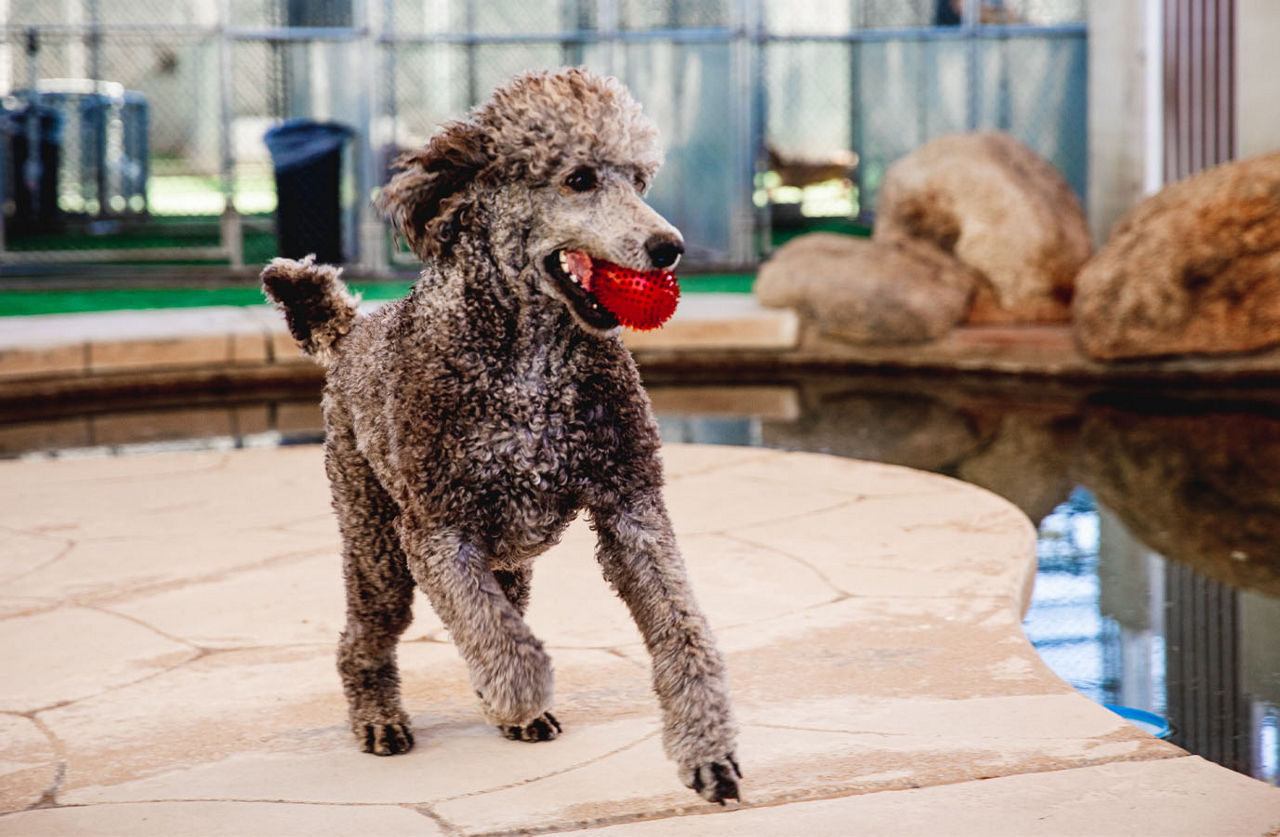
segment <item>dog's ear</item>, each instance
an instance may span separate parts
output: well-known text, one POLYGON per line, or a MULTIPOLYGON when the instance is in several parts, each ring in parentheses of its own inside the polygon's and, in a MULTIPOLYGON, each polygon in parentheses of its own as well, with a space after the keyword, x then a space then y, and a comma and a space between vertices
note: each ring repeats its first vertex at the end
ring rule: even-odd
POLYGON ((381 191, 378 207, 418 257, 425 261, 448 253, 461 231, 471 224, 473 211, 466 201, 466 188, 490 162, 479 128, 466 122, 455 122, 447 125, 431 139, 425 149, 400 156, 394 164, 395 173, 381 191))

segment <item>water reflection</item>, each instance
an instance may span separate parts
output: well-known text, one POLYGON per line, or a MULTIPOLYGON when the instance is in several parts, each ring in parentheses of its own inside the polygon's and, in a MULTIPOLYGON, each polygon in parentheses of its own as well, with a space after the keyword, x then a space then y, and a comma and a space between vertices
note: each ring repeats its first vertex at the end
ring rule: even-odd
POLYGON ((231 449, 321 442, 324 437, 318 395, 313 386, 294 391, 233 395, 212 393, 152 397, 139 396, 96 402, 54 402, 42 404, 0 405, 0 458, 28 458, 131 454, 190 449, 231 449))
POLYGON ((1191 565, 1165 559, 1132 534, 1118 516, 1082 488, 1041 522, 1036 590, 1025 623, 1026 632, 1045 661, 1065 679, 1097 702, 1145 709, 1171 721, 1174 743, 1216 762, 1275 784, 1280 783, 1280 743, 1276 740, 1280 713, 1280 667, 1272 640, 1280 626, 1280 601, 1255 592, 1243 592, 1208 578, 1191 565))
POLYGON ((1088 411, 1078 443, 1080 476, 1103 505, 1113 510, 1138 540, 1167 557, 1194 568, 1207 577, 1237 589, 1252 590, 1280 598, 1280 413, 1266 403, 1223 405, 1183 399, 1149 398, 1133 401, 1127 406, 1096 405, 1088 411))
MULTIPOLYGON (((1094 700, 1152 711, 1171 722, 1175 744, 1276 785, 1280 780, 1280 635, 1280 390, 1261 388, 1224 392, 1150 392, 1009 380, 878 375, 874 376, 778 376, 761 381, 650 378, 648 384, 664 437, 670 441, 750 445, 814 451, 906 465, 965 479, 1008 498, 1038 524, 1040 569, 1025 628, 1043 657, 1061 676, 1094 700)), ((317 392, 300 392, 105 403, 0 409, 0 457, 129 452, 192 446, 229 448, 317 441, 322 437, 317 392)))

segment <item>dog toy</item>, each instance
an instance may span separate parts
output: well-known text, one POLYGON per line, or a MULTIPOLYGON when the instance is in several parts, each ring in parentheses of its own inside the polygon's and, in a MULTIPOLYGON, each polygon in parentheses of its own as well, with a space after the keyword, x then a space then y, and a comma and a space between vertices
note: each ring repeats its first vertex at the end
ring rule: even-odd
POLYGON ((590 291, 604 307, 614 314, 622 325, 637 330, 645 331, 659 328, 670 318, 676 309, 680 293, 679 286, 673 273, 667 270, 639 271, 601 260, 594 260, 591 272, 590 291))

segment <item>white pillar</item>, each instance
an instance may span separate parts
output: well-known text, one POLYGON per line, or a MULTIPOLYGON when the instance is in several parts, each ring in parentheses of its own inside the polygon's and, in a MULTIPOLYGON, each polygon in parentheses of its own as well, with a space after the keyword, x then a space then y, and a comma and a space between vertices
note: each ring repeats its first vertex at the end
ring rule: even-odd
POLYGON ((1236 132, 1237 158, 1243 158, 1280 149, 1280 4, 1273 0, 1236 0, 1236 132))
POLYGON ((1105 242, 1115 221, 1145 194, 1150 170, 1159 171, 1158 147, 1150 145, 1148 111, 1153 106, 1159 114, 1159 104, 1152 101, 1151 79, 1159 83, 1161 69, 1158 51, 1153 56, 1148 39, 1148 16, 1162 6, 1162 0, 1088 0, 1088 192, 1085 205, 1096 245, 1105 242))
POLYGON ((1144 172, 1142 194, 1149 195, 1159 191, 1164 184, 1164 0, 1143 0, 1143 80, 1144 84, 1143 111, 1144 126, 1143 153, 1144 172))
MULTIPOLYGON (((89 77, 88 57, 83 37, 72 37, 65 40, 66 60, 68 77, 81 79, 89 77)), ((64 0, 64 22, 70 25, 82 25, 87 23, 87 17, 84 0, 64 0)))

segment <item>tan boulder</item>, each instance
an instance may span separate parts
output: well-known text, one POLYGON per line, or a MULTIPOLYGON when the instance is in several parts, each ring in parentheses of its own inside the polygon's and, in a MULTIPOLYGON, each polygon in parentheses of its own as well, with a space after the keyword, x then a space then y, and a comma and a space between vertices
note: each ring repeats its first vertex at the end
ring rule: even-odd
POLYGON ((794 308, 822 334, 856 343, 902 343, 934 340, 948 333, 965 315, 975 281, 968 271, 944 254, 912 242, 883 243, 857 237, 827 233, 815 233, 795 238, 777 251, 760 269, 754 290, 762 305, 794 308))
POLYGON ((913 240, 927 243, 952 256, 975 271, 979 279, 968 323, 1066 322, 1075 274, 1090 255, 1091 239, 1081 205, 1062 175, 1036 152, 1010 136, 999 133, 966 133, 941 136, 895 162, 887 171, 878 198, 874 238, 880 241, 913 240))
POLYGON ((1096 358, 1113 359, 1196 353, 1216 354, 1249 351, 1280 343, 1280 151, 1207 170, 1170 186, 1139 204, 1117 224, 1108 242, 1079 274, 1074 308, 1075 330, 1080 345, 1096 358))

